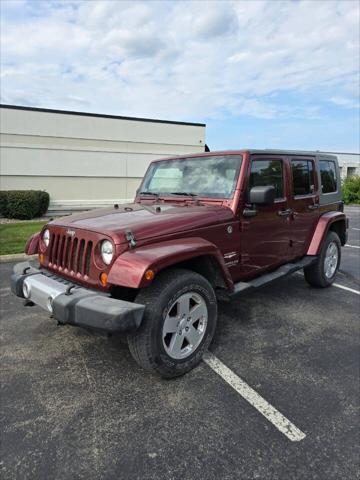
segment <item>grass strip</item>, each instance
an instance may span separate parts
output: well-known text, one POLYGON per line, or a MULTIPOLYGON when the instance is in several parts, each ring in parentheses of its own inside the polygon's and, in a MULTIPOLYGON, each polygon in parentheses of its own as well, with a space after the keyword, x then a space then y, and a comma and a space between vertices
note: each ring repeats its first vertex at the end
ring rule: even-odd
POLYGON ((41 230, 43 226, 47 222, 23 222, 19 223, 0 224, 0 255, 6 255, 10 254, 23 253, 26 243, 28 239, 32 234, 37 232, 41 230))

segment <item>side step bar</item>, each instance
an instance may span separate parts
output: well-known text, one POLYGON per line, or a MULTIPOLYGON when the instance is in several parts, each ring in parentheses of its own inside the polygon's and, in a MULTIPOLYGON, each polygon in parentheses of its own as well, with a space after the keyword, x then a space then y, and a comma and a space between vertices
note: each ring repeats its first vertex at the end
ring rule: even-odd
POLYGON ((234 285, 234 290, 229 296, 232 298, 242 294, 245 290, 246 291, 254 289, 259 288, 271 283, 276 280, 284 277, 312 264, 319 257, 315 256, 306 256, 302 258, 302 259, 295 263, 291 263, 285 264, 273 271, 256 278, 247 282, 239 282, 234 285))

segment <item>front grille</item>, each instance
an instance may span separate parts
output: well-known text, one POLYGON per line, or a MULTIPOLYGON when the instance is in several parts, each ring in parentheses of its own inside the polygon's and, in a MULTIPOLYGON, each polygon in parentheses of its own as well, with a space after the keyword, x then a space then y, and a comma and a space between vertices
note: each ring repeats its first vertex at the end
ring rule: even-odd
POLYGON ((49 267, 70 272, 84 276, 88 276, 90 271, 91 257, 94 242, 58 233, 51 234, 49 249, 49 267))

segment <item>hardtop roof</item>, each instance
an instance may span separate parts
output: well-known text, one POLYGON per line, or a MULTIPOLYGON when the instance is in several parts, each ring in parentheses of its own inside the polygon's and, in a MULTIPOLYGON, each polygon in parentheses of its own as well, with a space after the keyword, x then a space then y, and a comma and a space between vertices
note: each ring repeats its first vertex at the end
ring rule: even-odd
POLYGON ((308 155, 314 156, 318 156, 335 157, 336 159, 336 154, 328 153, 329 152, 316 151, 296 150, 292 150, 270 149, 248 149, 247 151, 251 154, 272 154, 293 155, 310 156, 308 155))
POLYGON ((204 152, 200 152, 191 153, 180 155, 173 155, 169 157, 157 159, 152 161, 152 163, 157 162, 173 159, 183 159, 197 157, 205 157, 217 155, 232 155, 248 153, 252 155, 253 154, 272 155, 283 155, 306 156, 315 156, 325 158, 337 159, 336 155, 325 152, 317 151, 286 150, 266 149, 243 149, 239 150, 225 150, 204 152))

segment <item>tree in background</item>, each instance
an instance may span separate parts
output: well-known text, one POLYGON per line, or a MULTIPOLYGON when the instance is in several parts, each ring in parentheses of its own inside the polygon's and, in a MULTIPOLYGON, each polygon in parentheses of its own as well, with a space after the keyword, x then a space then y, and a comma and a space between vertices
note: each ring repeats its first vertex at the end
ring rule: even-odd
POLYGON ((345 204, 360 204, 360 175, 352 175, 347 177, 344 181, 342 186, 343 198, 345 204))

